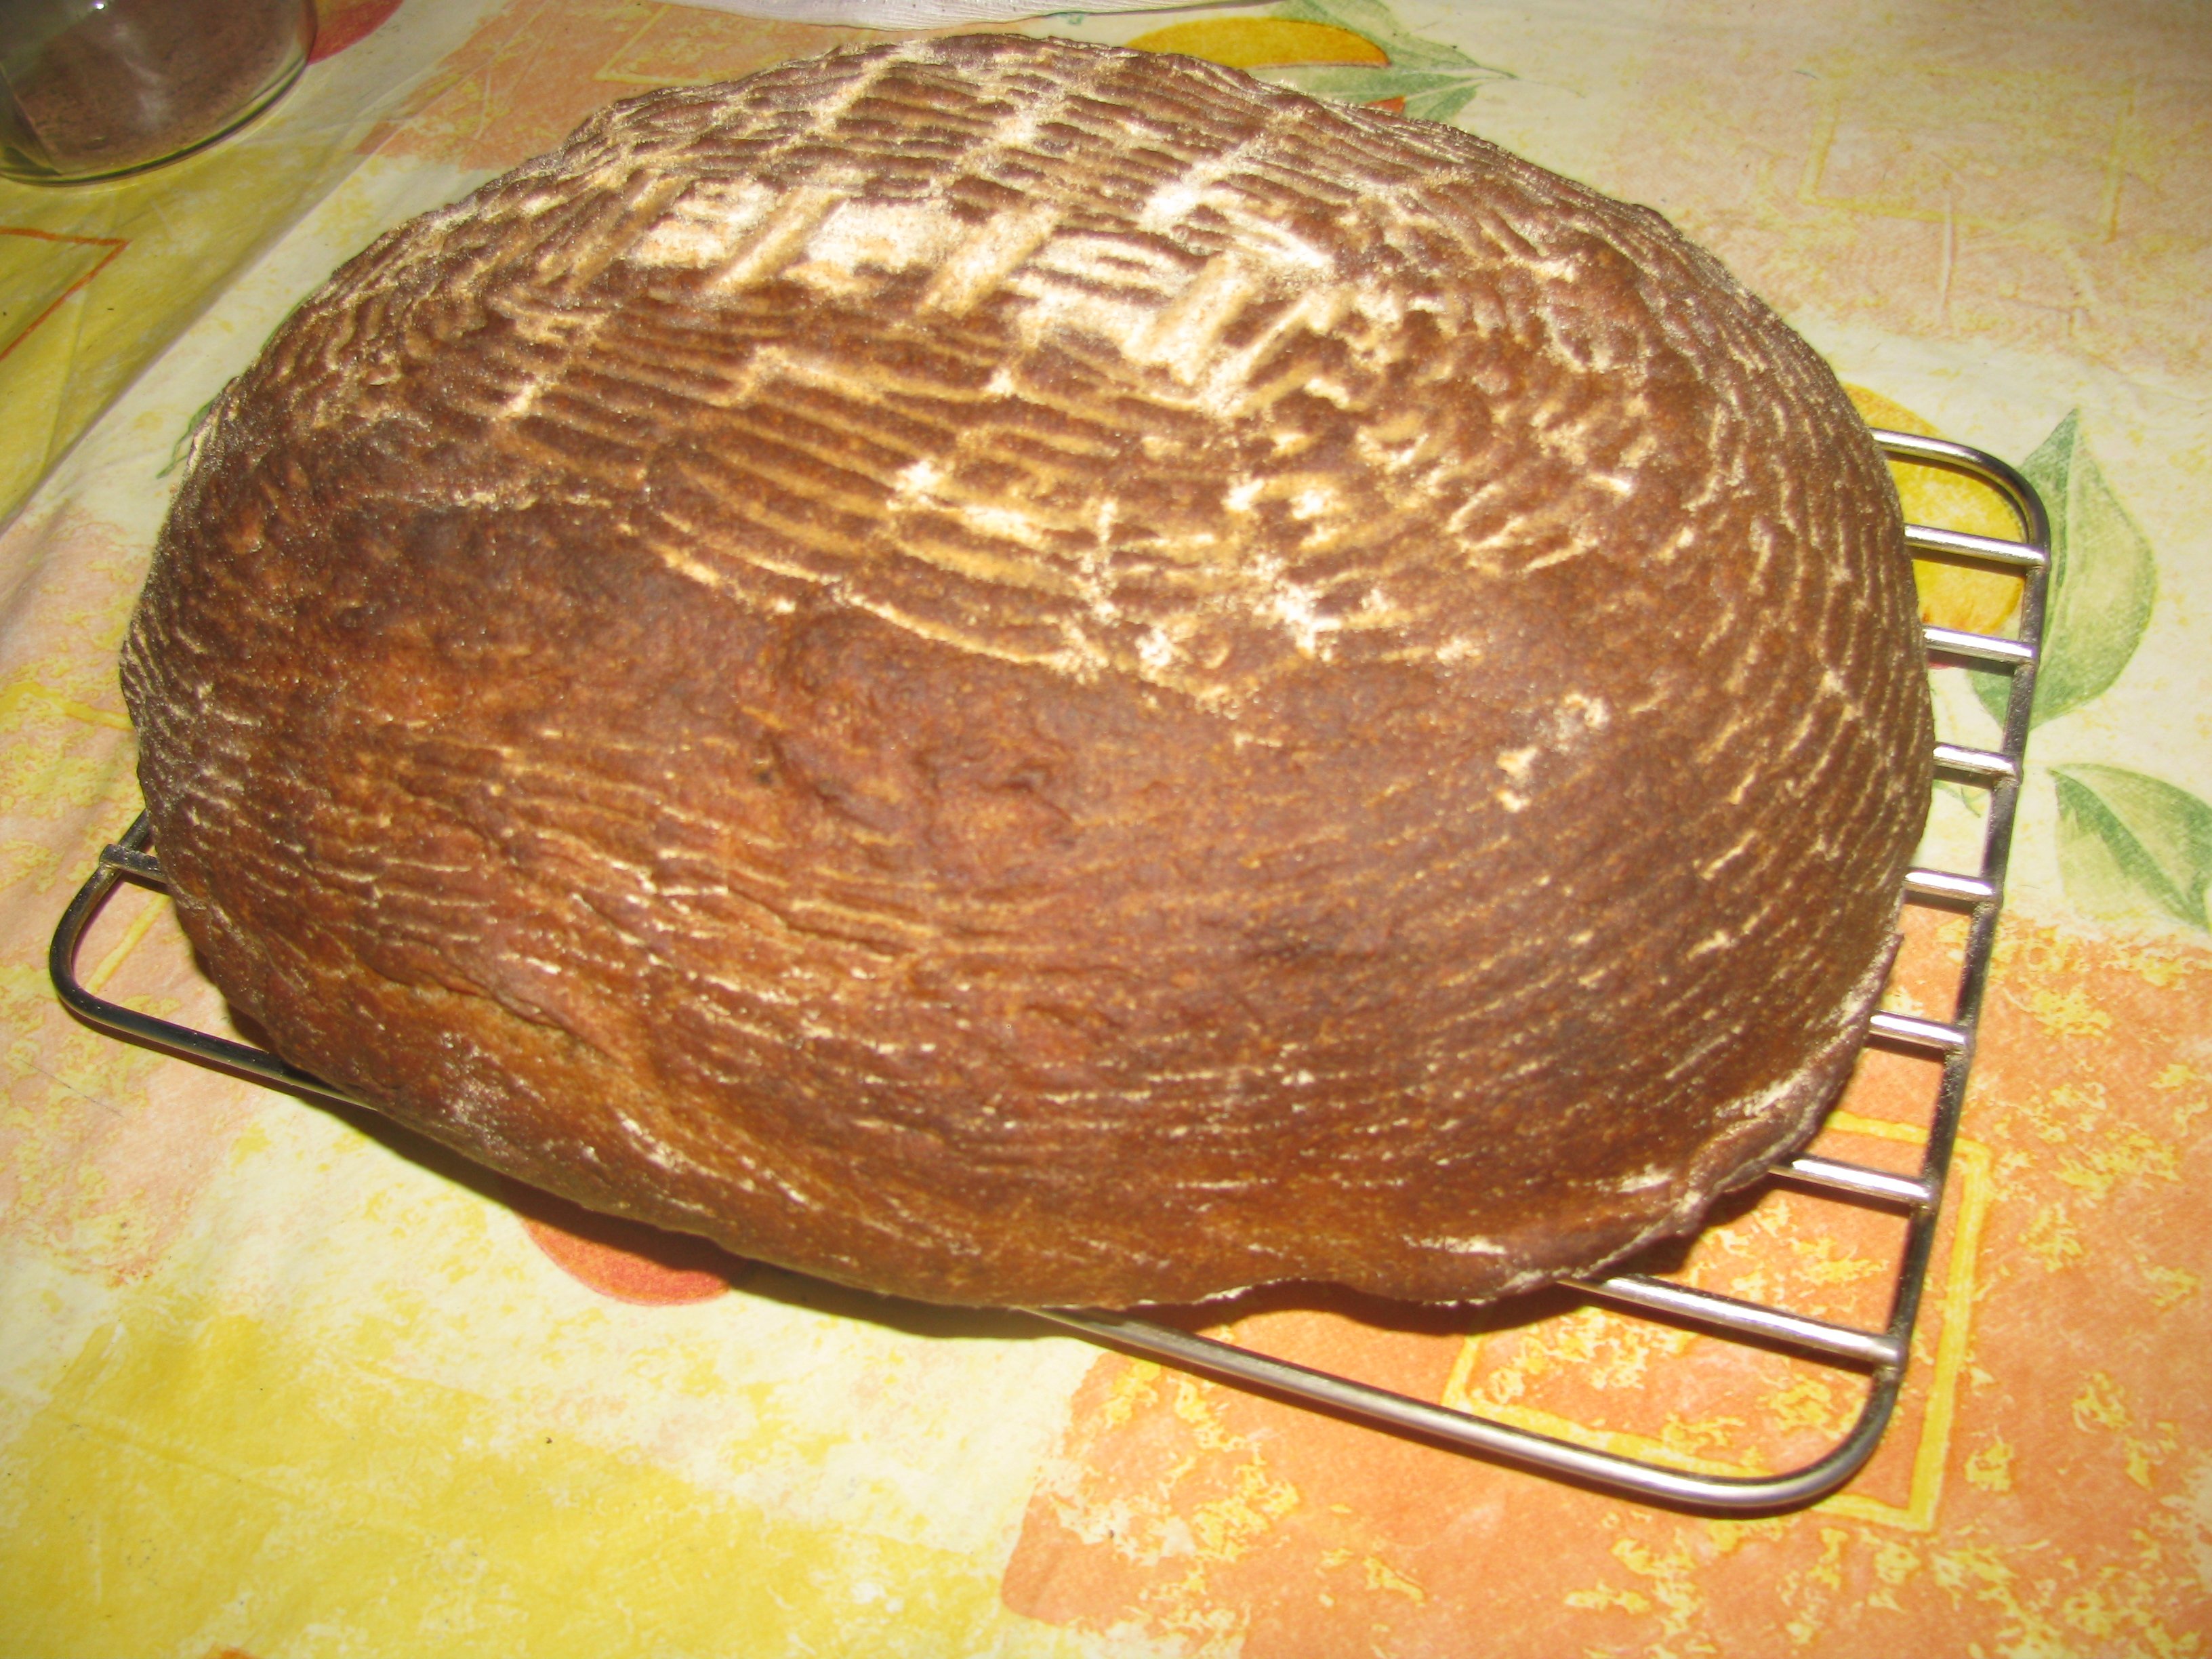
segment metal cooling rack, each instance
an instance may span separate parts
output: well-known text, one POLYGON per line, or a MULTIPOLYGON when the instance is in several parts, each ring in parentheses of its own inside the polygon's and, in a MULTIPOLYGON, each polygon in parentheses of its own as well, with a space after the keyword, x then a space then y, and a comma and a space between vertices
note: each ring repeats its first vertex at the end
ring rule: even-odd
MULTIPOLYGON (((1907 1176, 1808 1154, 1767 1177, 1902 1212, 1907 1223, 1886 1327, 1865 1330, 1640 1273, 1570 1282, 1568 1287, 1596 1302, 1754 1346, 1779 1347, 1870 1376, 1869 1395, 1851 1430, 1822 1457, 1786 1474, 1757 1476, 1716 1475, 1595 1449, 1324 1372, 1146 1319, 1097 1310, 1033 1309, 1037 1316, 1096 1340, 1417 1438, 1661 1503, 1729 1513, 1780 1510, 1808 1503, 1838 1488, 1868 1461, 1889 1423, 1903 1382, 1974 1050, 1977 1023, 1989 970, 2020 787, 2049 576, 2049 523, 2037 493, 2016 471, 1985 453, 1942 440, 1878 429, 1873 435, 1891 457, 1960 471, 1991 484, 2008 500, 2025 534, 2018 542, 1909 525, 1906 541, 1916 553, 2014 569, 2025 577, 2016 638, 1925 628, 1931 658, 2009 672, 2012 678, 2001 748, 1989 751, 1938 743, 1937 775, 1989 790, 1980 868, 1972 873, 1916 868, 1905 877, 1905 900, 1970 914, 1954 1013, 1948 1022, 1888 1012, 1872 1017, 1873 1041, 1942 1060, 1942 1076, 1919 1172, 1907 1176)), ((89 992, 76 976, 76 955, 94 917, 122 880, 166 886, 144 813, 110 847, 63 915, 50 947, 49 972, 65 1006, 93 1026, 299 1092, 368 1106, 262 1049, 133 1011, 89 992)))

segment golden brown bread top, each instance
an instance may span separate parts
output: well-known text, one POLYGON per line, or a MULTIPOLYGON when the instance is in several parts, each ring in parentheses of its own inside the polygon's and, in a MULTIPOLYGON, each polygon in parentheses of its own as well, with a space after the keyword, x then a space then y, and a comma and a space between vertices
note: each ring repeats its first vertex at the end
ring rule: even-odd
POLYGON ((1929 732, 1908 561, 1881 457, 1817 356, 1667 225, 1446 128, 1322 104, 1191 61, 1003 36, 853 51, 612 108, 553 153, 385 237, 300 309, 203 430, 125 655, 157 842, 210 970, 288 1055, 488 1162, 577 1197, 815 1273, 945 1301, 1126 1303, 1305 1276, 1428 1299, 1492 1295, 1690 1224, 1716 1190, 1799 1142, 1847 1068, 1887 960, 1899 884, 1926 801, 1929 732))

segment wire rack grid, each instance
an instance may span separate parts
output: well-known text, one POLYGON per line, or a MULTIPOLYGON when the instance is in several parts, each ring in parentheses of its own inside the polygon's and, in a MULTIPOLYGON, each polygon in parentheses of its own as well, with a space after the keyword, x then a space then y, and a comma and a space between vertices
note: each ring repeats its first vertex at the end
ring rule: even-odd
MULTIPOLYGON (((1919 1170, 1909 1176, 1810 1154, 1798 1157, 1767 1177, 1903 1213, 1906 1224, 1884 1327, 1869 1330, 1638 1273, 1571 1282, 1571 1290, 1594 1302, 1732 1341, 1777 1347, 1869 1376, 1868 1393, 1853 1426, 1822 1456, 1783 1474, 1722 1475, 1601 1449, 1413 1397, 1137 1316, 1097 1310, 1035 1309, 1036 1316, 1103 1344, 1443 1446, 1668 1505, 1737 1514, 1796 1508, 1833 1492, 1865 1465, 1890 1423, 1905 1376, 1973 1055, 1977 1023, 1991 957, 2021 782, 2050 570, 2048 520, 2035 490, 2016 471, 1987 453, 1940 439, 1877 429, 1874 438, 1893 459, 1945 468, 1983 480, 2008 501, 2023 533, 2018 541, 1908 525, 1905 539, 1917 555, 2013 570, 2024 577, 2017 635, 2007 637, 1929 625, 1923 629, 1931 658, 2011 674, 2001 745, 1994 750, 1937 744, 1936 773, 1989 792, 1979 867, 1971 872, 1916 868, 1906 875, 1905 900, 1967 912, 1967 933, 1949 1019, 1886 1012, 1873 1016, 1871 1040, 1940 1059, 1942 1069, 1919 1170)), ((61 1000, 77 1017, 103 1030, 289 1090, 368 1106, 258 1048, 145 1014, 87 990, 76 972, 77 949, 97 913, 123 880, 165 885, 143 813, 100 859, 64 914, 50 945, 49 970, 61 1000)))

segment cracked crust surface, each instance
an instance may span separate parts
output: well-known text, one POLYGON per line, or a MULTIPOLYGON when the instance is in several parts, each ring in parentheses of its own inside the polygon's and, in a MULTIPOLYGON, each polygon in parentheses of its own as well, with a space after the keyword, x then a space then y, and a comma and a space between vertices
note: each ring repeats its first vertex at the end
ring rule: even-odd
POLYGON ((574 1198, 829 1278, 943 1302, 1125 1304, 1299 1278, 1437 1301, 1490 1296, 1615 1258, 1800 1143, 1848 1070, 1888 958, 1898 891, 1927 800, 1930 732, 1909 564, 1885 465, 1824 364, 1670 227, 1451 130, 1319 103, 1192 61, 1001 36, 857 50, 612 107, 555 152, 385 236, 297 312, 203 428, 125 647, 124 672, 159 850, 209 970, 287 1056, 482 1161, 574 1198))

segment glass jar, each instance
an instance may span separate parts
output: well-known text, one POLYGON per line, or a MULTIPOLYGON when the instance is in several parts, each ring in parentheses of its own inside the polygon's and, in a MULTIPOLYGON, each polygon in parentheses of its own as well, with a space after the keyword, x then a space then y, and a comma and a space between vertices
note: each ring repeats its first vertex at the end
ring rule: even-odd
POLYGON ((0 175, 40 183, 77 182, 133 172, 179 157, 231 132, 282 94, 303 70, 317 27, 313 0, 0 0, 0 175))

